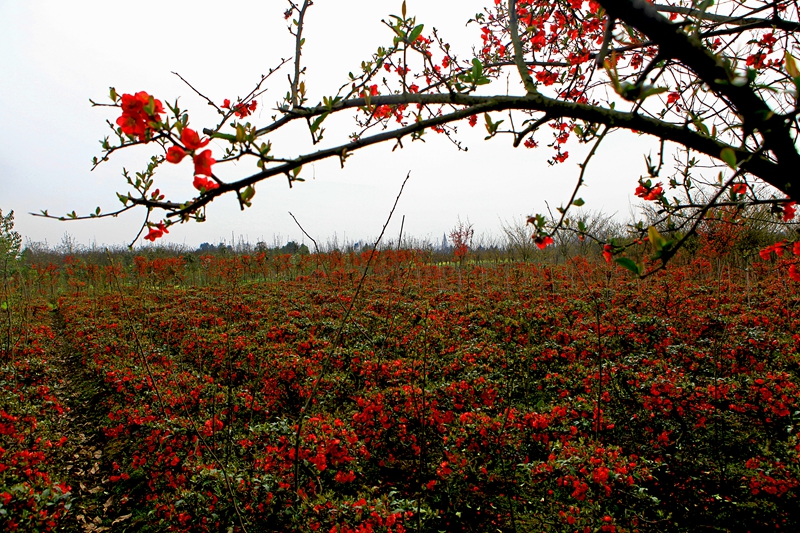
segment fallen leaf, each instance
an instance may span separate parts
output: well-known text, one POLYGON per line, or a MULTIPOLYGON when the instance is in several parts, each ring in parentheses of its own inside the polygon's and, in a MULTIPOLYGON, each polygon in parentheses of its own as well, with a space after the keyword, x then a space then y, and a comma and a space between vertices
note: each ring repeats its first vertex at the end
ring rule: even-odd
POLYGON ((131 518, 132 514, 133 513, 125 515, 119 517, 113 521, 112 522, 111 524, 112 526, 118 523, 128 519, 131 518))

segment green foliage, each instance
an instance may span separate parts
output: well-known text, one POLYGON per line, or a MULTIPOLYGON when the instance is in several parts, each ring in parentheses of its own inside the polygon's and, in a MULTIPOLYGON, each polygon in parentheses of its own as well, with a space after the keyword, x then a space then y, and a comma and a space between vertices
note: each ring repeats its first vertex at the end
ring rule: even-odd
POLYGON ((14 230, 14 213, 12 209, 7 215, 3 215, 2 210, 0 210, 0 268, 3 274, 7 275, 13 272, 13 266, 19 258, 21 254, 22 238, 18 232, 14 230))

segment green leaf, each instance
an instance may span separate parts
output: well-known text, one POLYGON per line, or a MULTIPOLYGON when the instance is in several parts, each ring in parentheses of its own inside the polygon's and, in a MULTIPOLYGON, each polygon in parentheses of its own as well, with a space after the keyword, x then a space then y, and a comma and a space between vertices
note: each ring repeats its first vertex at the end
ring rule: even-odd
POLYGON ((475 81, 481 77, 483 71, 483 67, 481 62, 478 58, 473 58, 472 63, 473 67, 472 72, 472 77, 475 81))
POLYGON ((663 237, 653 225, 648 228, 648 237, 650 241, 655 253, 661 251, 666 243, 666 241, 663 237))
POLYGON ((785 53, 785 65, 786 71, 792 78, 796 78, 800 77, 800 71, 797 66, 795 58, 787 51, 785 53))
POLYGON ((720 157, 730 168, 735 170, 737 166, 737 160, 735 151, 729 147, 725 147, 721 152, 720 157))
POLYGON ((708 127, 697 117, 693 115, 692 116, 693 124, 694 124, 698 131, 702 133, 707 136, 711 135, 710 134, 708 127))
POLYGON ((625 257, 614 258, 614 260, 617 264, 637 275, 641 275, 642 267, 639 265, 629 258, 625 257))
POLYGON ((247 136, 246 133, 244 126, 240 124, 235 124, 236 132, 235 137, 237 142, 244 142, 247 136))
POLYGON ((579 207, 583 206, 585 203, 585 202, 582 198, 578 198, 572 202, 572 205, 579 207))
POLYGON ((487 140, 493 137, 496 133, 499 126, 505 120, 501 120, 497 122, 493 122, 489 113, 484 113, 486 131, 490 134, 486 137, 486 141, 487 140))
POLYGON ((255 194, 255 190, 252 186, 248 186, 241 194, 242 202, 249 207, 251 206, 251 201, 255 194))
POLYGON ((421 24, 413 28, 413 29, 409 35, 408 34, 408 39, 409 43, 414 43, 416 40, 421 34, 425 25, 421 24))
POLYGON ((316 132, 319 128, 322 122, 326 119, 329 114, 328 112, 325 112, 314 120, 311 125, 310 130, 312 134, 316 132))
POLYGON ((650 244, 652 244, 655 251, 659 251, 660 249, 664 247, 664 243, 667 242, 661 235, 658 231, 655 226, 650 226, 647 230, 647 238, 650 239, 650 244))

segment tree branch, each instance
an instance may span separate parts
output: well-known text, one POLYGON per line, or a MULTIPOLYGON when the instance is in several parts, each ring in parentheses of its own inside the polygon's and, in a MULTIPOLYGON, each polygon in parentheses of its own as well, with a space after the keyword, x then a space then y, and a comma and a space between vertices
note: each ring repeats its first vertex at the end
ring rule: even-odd
MULTIPOLYGON (((234 182, 220 184, 219 188, 209 191, 198 199, 184 204, 137 199, 131 200, 139 205, 168 210, 170 217, 184 217, 223 194, 254 184, 271 177, 287 173, 305 164, 333 157, 341 157, 362 148, 419 133, 427 129, 464 119, 479 113, 510 110, 539 111, 550 117, 571 118, 618 128, 633 130, 680 144, 718 160, 723 149, 733 150, 743 169, 788 194, 784 181, 797 179, 782 170, 786 167, 759 155, 755 158, 750 151, 724 143, 716 139, 691 130, 687 127, 632 113, 549 98, 539 94, 520 96, 480 96, 465 94, 407 94, 370 97, 370 105, 433 104, 451 104, 465 107, 454 112, 419 121, 407 126, 368 137, 356 139, 348 143, 306 154, 234 182)), ((367 106, 366 98, 357 98, 340 102, 329 108, 325 106, 293 109, 289 112, 295 117, 307 117, 367 106)))
POLYGON ((782 169, 793 169, 767 179, 759 175, 766 181, 796 199, 800 199, 800 178, 796 170, 800 165, 800 158, 790 131, 790 124, 784 116, 775 114, 763 100, 726 65, 720 57, 715 55, 698 40, 687 35, 680 25, 674 24, 658 12, 657 8, 645 0, 599 0, 600 4, 613 16, 642 32, 658 45, 660 54, 678 60, 689 68, 718 95, 729 101, 743 120, 744 138, 756 131, 764 138, 764 148, 775 155, 782 169))

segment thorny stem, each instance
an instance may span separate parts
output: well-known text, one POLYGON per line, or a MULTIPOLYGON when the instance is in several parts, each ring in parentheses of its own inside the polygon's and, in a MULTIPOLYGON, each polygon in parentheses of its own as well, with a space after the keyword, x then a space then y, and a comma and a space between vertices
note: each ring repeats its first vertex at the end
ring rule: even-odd
MULTIPOLYGON (((350 303, 339 325, 334 341, 331 345, 330 351, 323 360, 323 365, 305 402, 299 413, 298 418, 294 444, 294 490, 297 502, 299 500, 299 476, 300 460, 299 456, 300 442, 306 414, 317 393, 323 377, 327 371, 327 362, 340 345, 345 326, 351 314, 363 286, 376 251, 392 218, 405 186, 410 176, 410 171, 404 180, 380 234, 373 245, 371 253, 350 303)), ((296 218, 290 213, 293 219, 297 222, 296 218)), ((307 236, 309 235, 303 230, 307 236)))
POLYGON ((560 229, 570 208, 575 200, 578 192, 583 183, 586 170, 591 159, 595 154, 597 149, 611 128, 606 127, 602 133, 597 139, 583 163, 580 166, 581 170, 575 187, 567 205, 564 209, 558 222, 551 233, 560 229))
MULTIPOLYGON (((297 28, 295 36, 295 56, 294 75, 291 84, 291 88, 292 106, 297 108, 298 104, 299 79, 301 71, 300 61, 303 42, 302 34, 306 10, 313 4, 313 0, 304 0, 302 6, 299 10, 297 22, 297 28)), ((293 8, 296 8, 293 3, 292 4, 293 8)))
POLYGON ((141 360, 145 368, 151 383, 151 388, 155 393, 158 400, 160 410, 165 421, 168 418, 162 397, 153 373, 137 332, 134 326, 134 323, 124 297, 120 282, 116 272, 114 261, 109 251, 110 250, 106 250, 106 254, 112 267, 111 270, 122 306, 121 307, 125 314, 127 324, 129 328, 141 360))
MULTIPOLYGON (((130 315, 129 309, 124 299, 120 282, 114 267, 114 263, 109 250, 105 250, 112 267, 111 271, 112 273, 125 315, 139 354, 142 360, 152 384, 152 387, 158 397, 160 409, 164 420, 168 420, 164 404, 157 385, 130 315)), ((238 521, 243 533, 248 533, 244 518, 238 505, 238 501, 230 481, 230 477, 223 463, 218 457, 211 446, 207 444, 203 436, 197 428, 199 424, 194 423, 192 427, 194 433, 206 451, 208 451, 214 461, 219 467, 223 475, 227 490, 234 508, 238 521)), ((184 413, 191 418, 191 417, 185 404, 181 404, 184 413)), ((212 421, 216 416, 215 412, 212 416, 212 421)))

